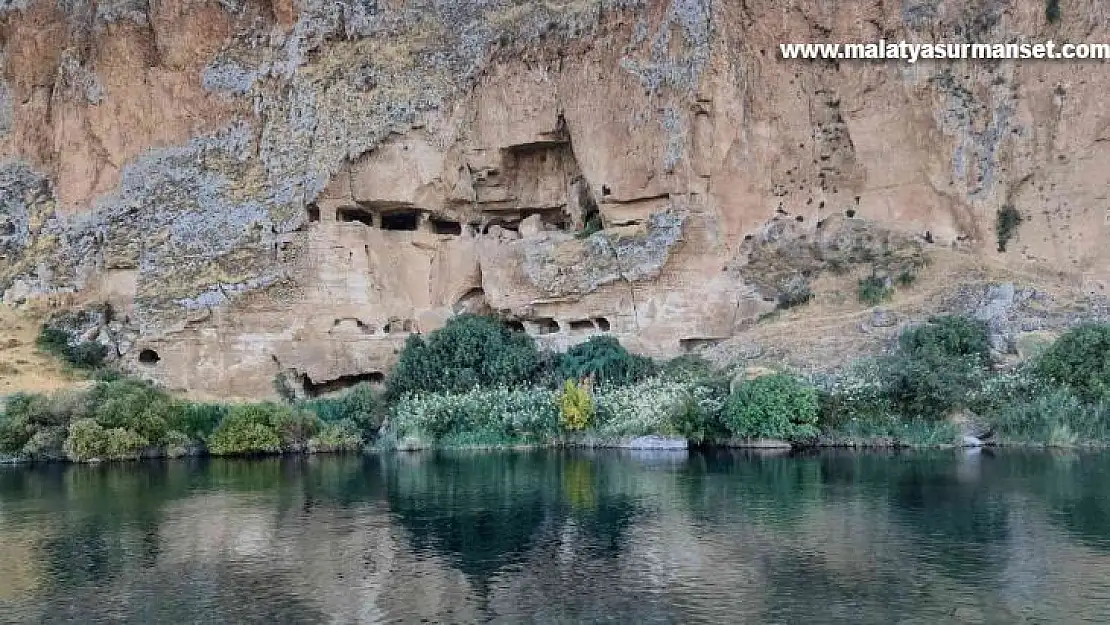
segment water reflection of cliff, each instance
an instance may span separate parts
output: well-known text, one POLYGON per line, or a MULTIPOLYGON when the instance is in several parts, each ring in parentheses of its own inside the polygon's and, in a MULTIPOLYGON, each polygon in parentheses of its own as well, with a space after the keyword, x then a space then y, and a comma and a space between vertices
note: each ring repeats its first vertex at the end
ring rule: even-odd
POLYGON ((1110 457, 1102 455, 825 454, 797 457, 763 457, 733 452, 637 458, 622 454, 545 452, 529 454, 449 454, 413 456, 312 458, 239 462, 206 461, 0 471, 0 550, 6 566, 0 578, 0 612, 23 622, 312 622, 441 621, 795 622, 821 615, 825 622, 943 622, 956 618, 986 622, 1110 620, 1110 510, 1105 489, 1110 457))

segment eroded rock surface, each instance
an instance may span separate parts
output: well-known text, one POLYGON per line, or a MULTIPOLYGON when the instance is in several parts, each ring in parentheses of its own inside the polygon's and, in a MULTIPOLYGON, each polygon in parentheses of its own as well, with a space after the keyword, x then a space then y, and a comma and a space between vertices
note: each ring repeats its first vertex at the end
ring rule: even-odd
MULTIPOLYGON (((1003 42, 1016 38, 1110 41, 1102 8, 1068 4, 1060 24, 1049 24, 1039 3, 921 1, 864 3, 692 0, 420 0, 325 2, 318 0, 115 0, 111 2, 20 0, 0 4, 0 288, 9 305, 46 300, 63 309, 110 305, 122 365, 174 387, 221 396, 266 397, 279 374, 311 395, 361 380, 381 380, 409 333, 430 331, 461 311, 498 313, 556 349, 607 331, 634 349, 657 356, 674 355, 734 338, 772 308, 782 292, 846 265, 870 263, 890 273, 921 265, 930 248, 956 248, 1005 265, 1062 271, 1096 295, 1110 278, 1106 199, 1110 120, 1101 104, 1109 79, 1098 62, 816 63, 778 59, 778 43, 890 39, 1003 42), (1024 218, 1005 253, 996 252, 995 215, 1008 205, 1024 218)), ((1003 337, 1003 292, 983 305, 1003 337)))

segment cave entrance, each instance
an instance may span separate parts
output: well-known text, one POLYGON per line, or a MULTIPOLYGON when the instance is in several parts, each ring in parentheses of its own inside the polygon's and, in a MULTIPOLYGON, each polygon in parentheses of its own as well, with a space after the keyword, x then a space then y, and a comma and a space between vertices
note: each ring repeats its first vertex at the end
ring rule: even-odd
POLYGON ((458 221, 442 219, 435 219, 431 219, 431 224, 434 234, 441 235, 447 235, 460 236, 462 233, 462 224, 458 221))
POLYGON ((351 222, 358 222, 373 227, 374 223, 373 214, 369 211, 356 207, 343 207, 336 210, 336 217, 337 221, 350 223, 351 222))
POLYGON ((305 395, 311 398, 334 393, 345 390, 361 383, 367 383, 377 387, 384 384, 385 378, 384 373, 377 371, 367 373, 347 375, 317 383, 312 381, 307 375, 303 377, 303 387, 305 395))
POLYGON ((420 215, 419 211, 395 211, 397 212, 383 213, 381 217, 381 227, 383 230, 406 231, 414 231, 418 229, 420 215))
POLYGON ((161 359, 159 355, 155 350, 147 348, 140 351, 138 358, 138 362, 143 365, 152 366, 158 363, 161 359))

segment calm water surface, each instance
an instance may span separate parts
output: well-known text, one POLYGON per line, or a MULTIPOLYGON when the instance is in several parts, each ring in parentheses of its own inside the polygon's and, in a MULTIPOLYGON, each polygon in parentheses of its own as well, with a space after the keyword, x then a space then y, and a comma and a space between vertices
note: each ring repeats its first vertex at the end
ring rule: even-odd
POLYGON ((0 622, 103 623, 605 622, 634 623, 1110 623, 1110 454, 1038 453, 825 453, 774 457, 735 452, 649 454, 555 452, 326 457, 243 461, 199 460, 89 467, 0 467, 0 622))

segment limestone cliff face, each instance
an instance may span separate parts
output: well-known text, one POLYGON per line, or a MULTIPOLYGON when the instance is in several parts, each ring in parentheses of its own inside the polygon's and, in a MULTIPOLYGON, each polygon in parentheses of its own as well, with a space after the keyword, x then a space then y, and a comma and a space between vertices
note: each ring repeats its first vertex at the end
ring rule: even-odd
POLYGON ((899 40, 1004 42, 1020 38, 1110 42, 1106 7, 1095 1, 1062 2, 1063 20, 1050 25, 1040 2, 908 0, 861 3, 764 0, 358 0, 346 4, 311 0, 0 0, 0 290, 10 305, 46 300, 65 309, 112 305, 97 334, 117 347, 123 366, 176 387, 224 396, 265 397, 277 373, 294 377, 311 393, 384 374, 409 333, 431 330, 466 309, 499 313, 556 349, 604 331, 643 352, 663 356, 735 336, 768 309, 789 274, 812 275, 827 254, 882 243, 908 262, 937 246, 1065 272, 1097 292, 1109 278, 1110 115, 1102 105, 1110 75, 1100 62, 809 62, 778 59, 781 42, 899 40), (995 214, 1003 206, 1014 206, 1025 220, 1004 254, 995 251, 995 214), (786 233, 817 262, 773 262, 800 255, 766 250, 786 233))

